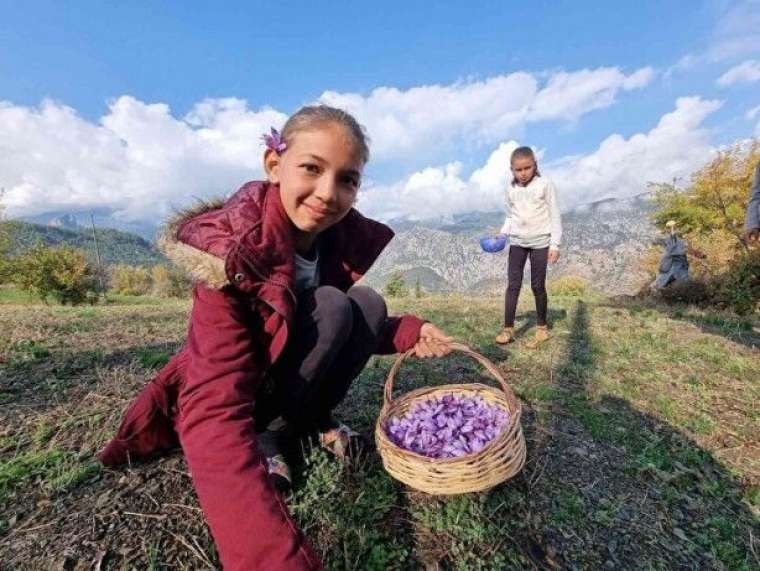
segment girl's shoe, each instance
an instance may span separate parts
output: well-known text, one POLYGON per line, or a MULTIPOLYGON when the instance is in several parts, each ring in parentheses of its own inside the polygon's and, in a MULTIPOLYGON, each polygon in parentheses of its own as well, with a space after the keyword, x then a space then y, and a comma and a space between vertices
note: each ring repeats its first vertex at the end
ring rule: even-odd
POLYGON ((530 348, 536 348, 541 344, 549 340, 550 337, 547 326, 537 326, 534 337, 534 339, 529 345, 530 348))
POLYGON ((365 448, 365 443, 363 437, 358 433, 343 424, 336 426, 318 434, 319 445, 340 460, 345 460, 349 458, 355 458, 359 456, 365 448))
POLYGON ((510 343, 514 341, 514 327, 504 327, 500 333, 495 337, 495 342, 499 344, 506 344, 510 343))
POLYGON ((257 446, 264 457, 269 479, 277 490, 284 494, 292 489, 292 479, 290 470, 283 453, 287 447, 290 434, 287 425, 282 418, 278 418, 269 423, 266 430, 257 434, 257 446))
POLYGON ((277 454, 276 456, 266 457, 266 465, 269 478, 276 489, 282 494, 289 492, 292 488, 292 479, 290 469, 282 454, 277 454))

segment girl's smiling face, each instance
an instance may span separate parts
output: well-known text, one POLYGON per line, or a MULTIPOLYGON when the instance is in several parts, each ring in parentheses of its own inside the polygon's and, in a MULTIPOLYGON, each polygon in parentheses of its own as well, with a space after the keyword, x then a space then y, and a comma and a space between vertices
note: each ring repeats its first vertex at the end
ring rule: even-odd
POLYGON ((521 185, 525 186, 532 180, 536 173, 536 163, 533 158, 525 156, 516 156, 511 162, 511 169, 514 179, 521 185))
POLYGON ((289 218, 302 236, 297 236, 297 248, 299 243, 310 248, 318 234, 341 220, 349 211, 355 202, 361 182, 361 175, 364 164, 360 153, 343 126, 332 122, 311 130, 297 132, 288 143, 287 150, 280 154, 270 150, 265 153, 264 162, 269 181, 279 185, 282 203, 289 218))

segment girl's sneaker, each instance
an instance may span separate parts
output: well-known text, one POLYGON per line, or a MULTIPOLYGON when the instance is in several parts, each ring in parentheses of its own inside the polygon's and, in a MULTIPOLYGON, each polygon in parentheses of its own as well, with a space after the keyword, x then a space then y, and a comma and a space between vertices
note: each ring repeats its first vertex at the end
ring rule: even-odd
POLYGON ((510 343, 514 341, 514 327, 504 327, 502 330, 495 338, 496 343, 501 344, 506 344, 510 343))
POLYGON ((541 344, 549 340, 550 336, 548 331, 548 327, 544 325, 545 326, 537 326, 534 337, 534 339, 529 345, 530 348, 536 348, 541 344))
POLYGON ((257 444, 260 451, 265 458, 265 463, 270 480, 277 490, 284 494, 292 489, 292 480, 291 473, 283 452, 286 451, 290 434, 287 425, 279 416, 269 424, 266 430, 257 434, 257 444))
POLYGON ((339 425, 318 434, 319 445, 340 460, 344 460, 357 457, 366 449, 364 438, 358 433, 343 424, 339 425))
POLYGON ((290 469, 282 454, 277 454, 276 456, 266 457, 266 465, 269 478, 276 489, 282 494, 289 492, 292 488, 292 479, 290 469))

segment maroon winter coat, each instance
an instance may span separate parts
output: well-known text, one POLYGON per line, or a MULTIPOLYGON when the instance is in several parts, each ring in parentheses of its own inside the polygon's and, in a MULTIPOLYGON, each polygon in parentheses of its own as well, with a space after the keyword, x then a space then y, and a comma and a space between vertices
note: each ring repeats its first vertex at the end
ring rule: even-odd
MULTIPOLYGON (((271 485, 257 449, 252 414, 256 390, 267 370, 284 349, 295 311, 293 229, 280 200, 279 187, 261 182, 250 182, 223 204, 209 204, 185 213, 169 226, 161 244, 167 256, 196 279, 187 342, 129 407, 117 435, 98 456, 102 463, 109 467, 175 447, 180 442, 186 456, 195 487, 225 570, 296 570, 321 568, 320 562, 291 519, 282 500, 271 485)), ((364 275, 394 234, 387 226, 365 218, 353 208, 343 220, 324 232, 320 240, 320 283, 346 290, 364 275)), ((380 353, 404 352, 417 342, 422 321, 409 315, 388 319, 380 353)))

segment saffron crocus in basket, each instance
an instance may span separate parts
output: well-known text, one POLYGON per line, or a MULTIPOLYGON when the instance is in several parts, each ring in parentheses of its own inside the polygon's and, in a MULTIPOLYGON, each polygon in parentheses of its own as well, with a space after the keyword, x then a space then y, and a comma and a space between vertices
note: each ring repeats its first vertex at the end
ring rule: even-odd
POLYGON ((458 457, 479 452, 492 440, 502 432, 509 419, 509 413, 501 407, 488 403, 483 398, 448 394, 440 398, 431 399, 417 403, 403 416, 390 418, 386 426, 386 431, 391 440, 399 447, 428 457, 440 459, 458 457))

